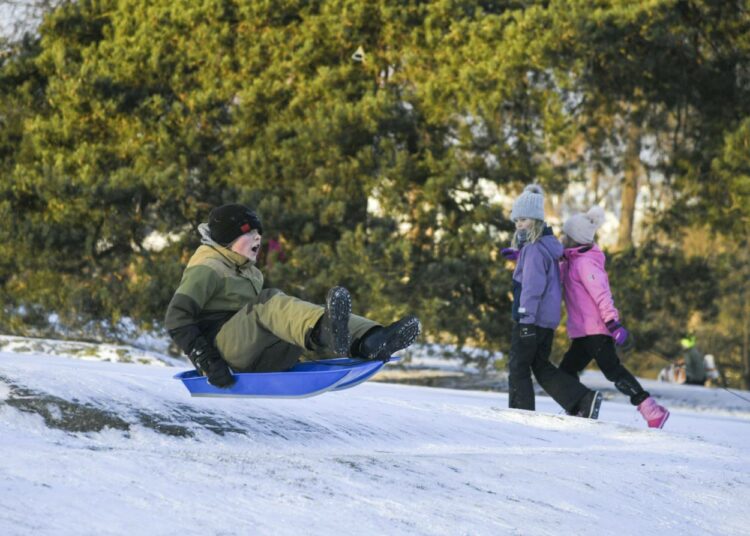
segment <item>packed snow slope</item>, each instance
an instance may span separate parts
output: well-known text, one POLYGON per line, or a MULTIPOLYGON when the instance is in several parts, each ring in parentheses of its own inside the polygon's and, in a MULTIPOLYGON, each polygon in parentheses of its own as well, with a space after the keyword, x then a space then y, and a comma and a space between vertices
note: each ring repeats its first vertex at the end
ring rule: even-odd
POLYGON ((565 416, 549 397, 537 397, 537 412, 508 410, 506 394, 429 388, 369 382, 352 389, 304 399, 194 399, 173 376, 180 368, 150 364, 106 362, 7 350, 0 352, 0 533, 4 535, 221 535, 380 534, 394 535, 613 534, 746 535, 750 533, 750 404, 724 391, 672 386, 672 415, 664 430, 648 430, 632 406, 616 398, 604 402, 598 422, 565 416), (711 394, 711 404, 702 403, 710 393, 726 394, 724 406, 711 394))

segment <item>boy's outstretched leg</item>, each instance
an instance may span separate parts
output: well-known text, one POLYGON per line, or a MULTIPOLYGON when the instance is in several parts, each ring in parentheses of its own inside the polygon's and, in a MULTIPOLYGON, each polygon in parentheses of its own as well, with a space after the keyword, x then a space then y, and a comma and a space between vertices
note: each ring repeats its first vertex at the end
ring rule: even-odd
POLYGON ((385 327, 379 326, 371 329, 353 345, 352 356, 370 359, 387 361, 393 353, 406 348, 415 342, 420 332, 421 326, 417 316, 409 315, 385 327))

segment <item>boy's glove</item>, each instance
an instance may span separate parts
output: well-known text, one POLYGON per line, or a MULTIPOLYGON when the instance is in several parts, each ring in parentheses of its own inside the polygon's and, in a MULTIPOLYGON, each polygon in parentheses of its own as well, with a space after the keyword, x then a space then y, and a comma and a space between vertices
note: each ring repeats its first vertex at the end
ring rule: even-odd
POLYGON ((622 325, 619 321, 615 320, 611 320, 605 324, 612 336, 616 345, 620 346, 624 346, 629 337, 629 332, 622 325))
POLYGON ((217 349, 202 337, 199 337, 196 341, 194 346, 188 357, 199 372, 207 377, 209 383, 215 386, 223 388, 231 386, 235 380, 228 365, 221 356, 217 349))
POLYGON ((500 254, 506 259, 512 261, 517 261, 520 255, 520 250, 513 248, 502 248, 500 254))

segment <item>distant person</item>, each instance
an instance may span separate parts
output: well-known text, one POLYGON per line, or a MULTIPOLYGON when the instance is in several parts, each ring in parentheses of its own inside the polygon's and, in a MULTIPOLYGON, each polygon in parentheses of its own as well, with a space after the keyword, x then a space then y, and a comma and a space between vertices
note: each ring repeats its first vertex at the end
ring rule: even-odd
POLYGON ((601 393, 587 389, 578 379, 561 371, 549 361, 553 341, 554 331, 560 322, 561 294, 558 261, 562 253, 562 246, 544 221, 543 190, 539 185, 528 185, 512 206, 511 217, 516 227, 511 248, 502 249, 502 256, 518 261, 512 277, 513 293, 511 348, 509 359, 509 407, 530 410, 535 410, 535 396, 531 376, 532 372, 541 386, 567 413, 593 419, 597 419, 602 398, 601 393))
POLYGON ((682 358, 678 358, 673 362, 661 369, 657 377, 658 381, 668 383, 685 384, 685 370, 684 361, 682 358))
POLYGON ((275 261, 277 261, 282 264, 286 261, 286 255, 280 241, 272 238, 268 240, 267 246, 266 259, 266 265, 269 267, 273 265, 275 261))
POLYGON ((707 378, 707 374, 704 355, 696 346, 696 338, 692 335, 687 335, 681 339, 680 344, 683 351, 682 356, 685 366, 685 379, 684 383, 690 385, 705 385, 707 378))
POLYGON ((669 417, 669 411, 655 401, 632 374, 622 364, 616 352, 615 345, 623 347, 632 342, 629 333, 621 323, 618 310, 615 308, 607 274, 605 270, 605 256, 594 242, 594 235, 604 222, 604 210, 596 205, 586 213, 574 214, 563 223, 563 244, 565 248, 561 264, 561 275, 567 314, 567 331, 572 343, 560 364, 560 369, 576 378, 593 359, 608 380, 612 382, 619 391, 629 397, 631 403, 635 406, 651 428, 662 428, 669 417))
POLYGON ((720 376, 716 363, 715 358, 712 354, 706 354, 704 357, 704 363, 706 371, 706 377, 707 377, 705 385, 708 386, 712 386, 718 383, 720 376))
POLYGON ((287 370, 295 364, 305 350, 333 356, 350 356, 368 359, 386 360, 394 353, 411 345, 419 334, 420 324, 416 316, 407 316, 386 327, 368 319, 351 314, 351 297, 344 287, 333 287, 328 291, 325 306, 310 303, 288 295, 277 289, 263 289, 264 277, 255 264, 262 239, 262 224, 255 212, 240 204, 229 204, 212 209, 208 223, 198 226, 202 244, 190 259, 166 313, 166 326, 171 337, 212 385, 225 388, 235 383, 230 368, 239 372, 266 372, 287 370))

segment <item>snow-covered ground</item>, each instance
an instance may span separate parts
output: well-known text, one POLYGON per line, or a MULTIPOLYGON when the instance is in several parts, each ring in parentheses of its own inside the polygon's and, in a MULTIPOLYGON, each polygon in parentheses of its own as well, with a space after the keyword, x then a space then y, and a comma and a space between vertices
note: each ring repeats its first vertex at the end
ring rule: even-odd
MULTIPOLYGON (((597 422, 565 416, 549 397, 537 397, 537 413, 508 409, 504 393, 441 389, 370 382, 349 390, 303 399, 192 399, 179 381, 172 379, 181 361, 122 349, 61 350, 51 343, 11 341, 6 337, 0 356, 0 535, 219 534, 256 535, 342 534, 393 535, 611 534, 750 535, 750 403, 724 390, 645 383, 673 412, 664 430, 648 430, 632 406, 610 389, 597 422), (115 362, 124 351, 130 363, 115 362)), ((599 374, 587 373, 584 382, 610 388, 599 374)))

